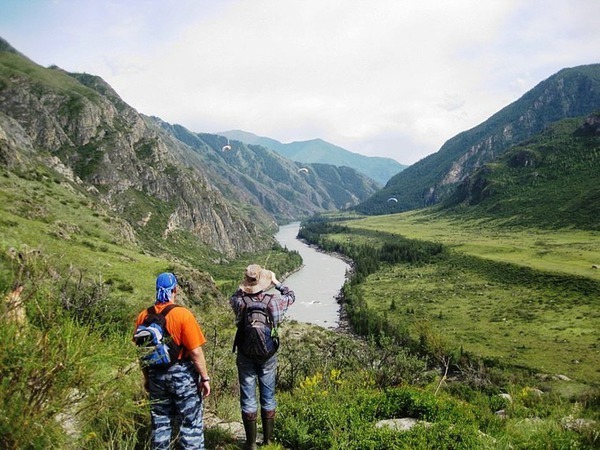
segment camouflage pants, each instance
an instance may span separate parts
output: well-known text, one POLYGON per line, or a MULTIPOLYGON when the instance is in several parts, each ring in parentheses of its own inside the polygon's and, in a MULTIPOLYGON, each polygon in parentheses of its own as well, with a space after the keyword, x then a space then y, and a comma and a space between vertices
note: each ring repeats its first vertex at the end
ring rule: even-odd
POLYGON ((198 375, 190 362, 172 365, 169 369, 163 371, 153 370, 149 371, 149 390, 151 405, 152 433, 152 449, 167 450, 170 448, 174 425, 179 425, 179 436, 180 448, 188 450, 199 449, 204 449, 203 416, 202 396, 198 388, 198 375))

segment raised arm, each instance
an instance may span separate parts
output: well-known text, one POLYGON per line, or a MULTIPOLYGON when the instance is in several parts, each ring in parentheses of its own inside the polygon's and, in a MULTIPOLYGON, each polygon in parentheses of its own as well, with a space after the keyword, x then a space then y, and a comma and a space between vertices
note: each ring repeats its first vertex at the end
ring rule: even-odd
POLYGON ((277 278, 273 272, 271 280, 275 287, 280 293, 280 295, 274 297, 270 303, 271 312, 273 316, 275 323, 278 324, 283 320, 283 317, 289 306, 291 306, 295 301, 295 296, 294 292, 277 280, 277 278))

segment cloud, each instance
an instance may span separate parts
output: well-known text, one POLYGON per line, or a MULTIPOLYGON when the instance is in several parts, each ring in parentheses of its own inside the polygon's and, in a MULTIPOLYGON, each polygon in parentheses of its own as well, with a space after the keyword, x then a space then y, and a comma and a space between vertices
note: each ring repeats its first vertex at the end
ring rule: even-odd
POLYGON ((262 0, 234 3, 218 20, 192 24, 182 33, 179 41, 155 56, 155 61, 147 61, 146 78, 133 83, 128 79, 119 80, 126 95, 161 102, 161 109, 177 121, 189 124, 223 123, 219 128, 242 128, 280 138, 294 139, 311 132, 321 132, 324 138, 347 134, 355 139, 375 139, 378 133, 394 126, 418 134, 416 140, 437 145, 444 130, 439 127, 438 110, 455 110, 466 104, 465 94, 469 84, 477 81, 477 72, 466 73, 455 61, 460 58, 460 48, 474 40, 492 39, 498 17, 506 14, 499 2, 495 8, 472 1, 431 4, 390 1, 354 3, 350 8, 346 2, 284 2, 262 0), (467 5, 471 14, 463 14, 467 5))
POLYGON ((600 33, 594 19, 600 15, 600 2, 593 0, 555 0, 550 8, 545 1, 495 0, 363 1, 323 0, 144 0, 135 3, 122 0, 92 1, 56 0, 29 8, 21 18, 12 12, 10 22, 2 23, 19 42, 11 42, 20 50, 43 65, 53 63, 72 71, 87 71, 104 77, 128 103, 145 114, 152 114, 199 132, 215 132, 237 128, 286 142, 319 137, 359 153, 393 157, 406 165, 438 150, 445 141, 461 131, 472 128, 563 67, 596 62, 600 33))

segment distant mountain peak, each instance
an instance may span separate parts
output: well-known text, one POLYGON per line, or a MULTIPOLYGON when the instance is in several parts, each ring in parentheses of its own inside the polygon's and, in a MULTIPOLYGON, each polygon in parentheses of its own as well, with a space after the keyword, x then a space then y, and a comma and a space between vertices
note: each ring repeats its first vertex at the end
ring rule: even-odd
POLYGON ((401 164, 391 158, 367 156, 352 152, 318 137, 308 140, 283 143, 275 139, 259 136, 249 132, 238 130, 217 133, 230 139, 234 139, 252 145, 261 145, 274 151, 291 160, 302 163, 318 163, 329 164, 340 167, 350 167, 368 177, 383 186, 391 177, 404 170, 407 166, 401 164))

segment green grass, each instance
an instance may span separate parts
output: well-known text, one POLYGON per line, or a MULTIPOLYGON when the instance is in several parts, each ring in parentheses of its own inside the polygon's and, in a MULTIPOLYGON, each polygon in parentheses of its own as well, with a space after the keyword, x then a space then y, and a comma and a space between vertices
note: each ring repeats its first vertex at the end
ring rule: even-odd
MULTIPOLYGON (((133 316, 152 301, 155 274, 173 269, 187 281, 180 297, 199 318, 208 341, 204 349, 215 389, 204 407, 226 420, 239 420, 235 360, 230 350, 235 326, 226 297, 235 289, 245 266, 255 261, 282 274, 298 266, 297 256, 277 248, 228 261, 203 247, 189 233, 174 234, 166 241, 156 234, 160 224, 152 222, 131 241, 125 224, 84 194, 62 184, 59 176, 39 167, 19 176, 0 171, 0 249, 0 286, 5 294, 17 278, 24 282, 28 324, 22 331, 3 326, 1 379, 16 381, 0 386, 2 415, 0 444, 12 448, 141 448, 149 433, 148 407, 130 338, 133 316), (76 434, 67 437, 56 419, 56 412, 77 417, 76 434), (31 385, 42 384, 40 409, 30 400, 31 385), (10 252, 11 246, 25 256, 22 272, 21 261, 10 252), (81 400, 72 402, 73 386, 77 387, 81 400)), ((282 402, 275 436, 288 448, 329 448, 335 440, 341 448, 411 448, 426 443, 431 448, 468 448, 481 440, 477 428, 497 440, 496 448, 562 448, 548 444, 556 440, 588 441, 560 428, 560 418, 571 410, 569 405, 525 398, 518 387, 505 386, 517 399, 508 409, 509 418, 502 422, 492 414, 498 403, 489 393, 476 393, 448 384, 437 397, 433 394, 438 380, 437 372, 427 371, 427 362, 406 352, 390 339, 379 347, 369 339, 357 340, 343 334, 292 323, 283 325, 277 397, 282 402), (409 413, 426 414, 438 422, 433 429, 420 429, 404 437, 374 428, 375 420, 394 414, 401 403, 409 413), (522 423, 534 415, 543 415, 543 426, 522 423), (361 433, 359 441, 348 442, 349 431, 361 433)), ((562 367, 571 368, 563 349, 579 352, 595 332, 588 327, 596 314, 568 270, 554 276, 533 270, 515 273, 512 265, 465 252, 459 244, 430 263, 412 266, 383 266, 360 286, 372 310, 414 334, 425 321, 449 339, 454 347, 506 359, 518 366, 538 365, 545 345, 557 354, 551 373, 561 372, 578 380, 570 383, 549 380, 537 380, 534 385, 579 400, 593 377, 588 359, 581 358, 577 373, 562 371, 562 367), (565 339, 584 333, 586 337, 563 344, 548 340, 552 333, 565 339), (535 298, 535 309, 523 307, 521 298, 535 298), (564 330, 551 328, 565 319, 572 320, 564 330), (553 322, 544 328, 531 313, 553 322), (511 341, 515 333, 524 340, 520 347, 511 341), (565 291, 553 296, 553 288, 561 284, 565 291), (498 341, 498 350, 491 353, 489 343, 498 341)), ((334 235, 333 239, 363 241, 377 246, 390 237, 374 230, 357 228, 354 233, 334 235)), ((214 429, 207 431, 207 441, 216 448, 237 448, 233 437, 214 429)), ((140 218, 150 199, 138 198, 131 213, 140 218)), ((589 412, 590 399, 575 417, 598 417, 589 412)), ((422 232, 420 222, 414 221, 414 230, 422 232)), ((0 319, 4 325, 4 311, 0 310, 0 319)), ((349 221, 354 227, 363 221, 349 221)))
POLYGON ((5 251, 11 248, 23 252, 35 250, 50 258, 55 269, 60 272, 66 272, 72 267, 85 271, 88 276, 101 278, 105 281, 112 280, 117 283, 131 284, 136 294, 153 295, 153 282, 155 275, 166 268, 165 260, 144 254, 133 242, 129 242, 120 231, 124 224, 81 195, 74 193, 48 178, 42 185, 36 180, 9 175, 0 177, 0 209, 2 213, 1 223, 3 231, 0 241, 1 248, 5 251))
POLYGON ((574 294, 565 294, 557 298, 539 287, 515 286, 509 282, 503 283, 471 270, 451 258, 446 261, 417 268, 397 266, 388 267, 368 277, 363 286, 364 297, 374 310, 400 326, 410 329, 418 321, 428 321, 456 347, 478 355, 497 358, 511 365, 527 367, 550 374, 564 374, 572 378, 590 382, 600 382, 597 364, 599 353, 597 326, 600 320, 597 304, 574 294))
POLYGON ((600 270, 592 267, 600 264, 600 232, 569 229, 551 230, 517 227, 504 227, 502 221, 487 221, 482 219, 466 220, 455 219, 438 215, 433 212, 421 210, 399 214, 358 219, 346 223, 352 228, 386 232, 405 236, 409 238, 437 242, 441 243, 460 252, 495 261, 513 263, 538 270, 576 275, 600 281, 600 270))
MULTIPOLYGON (((16 173, 0 170, 0 294, 5 297, 17 281, 25 286, 22 294, 28 322, 20 330, 10 325, 7 304, 0 304, 3 363, 0 367, 0 417, 0 448, 141 448, 149 433, 149 412, 131 336, 135 314, 152 303, 156 274, 167 270, 175 272, 181 281, 179 301, 192 309, 202 326, 208 341, 205 347, 209 369, 215 376, 214 392, 205 406, 221 414, 239 416, 238 401, 231 386, 236 383, 235 360, 231 352, 235 321, 226 297, 234 291, 248 261, 268 262, 270 267, 281 272, 298 266, 299 259, 277 247, 258 255, 246 255, 238 260, 228 261, 188 233, 174 233, 165 239, 157 231, 161 225, 152 221, 146 229, 134 229, 74 185, 66 184, 60 175, 38 165, 16 173), (65 420, 56 420, 56 413, 76 415, 74 436, 66 436, 61 425, 65 420), (41 399, 42 408, 33 403, 31 388, 33 384, 41 386, 34 400, 41 399), (82 401, 72 402, 74 389, 82 401), (18 339, 27 339, 26 345, 18 339)), ((152 210, 151 200, 142 197, 135 205, 137 214, 147 206, 152 210)), ((231 437, 218 438, 223 443, 231 437)))
POLYGON ((367 243, 371 246, 380 246, 384 239, 383 232, 414 239, 439 242, 448 247, 446 253, 427 264, 417 265, 387 265, 369 276, 359 288, 371 311, 418 339, 419 324, 426 322, 442 335, 453 347, 483 357, 491 357, 510 365, 524 367, 549 375, 563 374, 575 380, 591 384, 600 382, 599 360, 600 356, 600 270, 590 267, 600 259, 600 233, 573 230, 547 231, 503 228, 479 221, 455 221, 422 211, 388 216, 371 217, 344 222, 352 231, 348 234, 341 233, 326 236, 340 243, 367 243))

